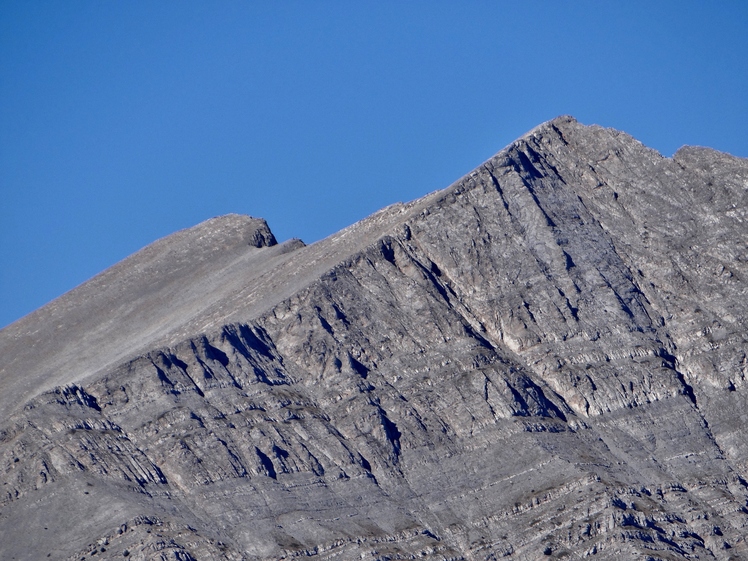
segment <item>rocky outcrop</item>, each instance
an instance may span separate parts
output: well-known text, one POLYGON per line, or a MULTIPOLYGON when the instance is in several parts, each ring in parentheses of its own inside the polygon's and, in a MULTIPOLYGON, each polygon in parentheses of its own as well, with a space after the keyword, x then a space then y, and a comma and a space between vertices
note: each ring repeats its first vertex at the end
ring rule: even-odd
POLYGON ((748 240, 748 161, 706 149, 686 147, 667 159, 624 134, 562 117, 536 128, 452 186, 406 205, 395 205, 321 242, 277 244, 263 221, 233 216, 214 220, 160 241, 1 332, 3 416, 0 426, 0 529, 3 559, 271 559, 303 557, 322 559, 552 559, 748 559, 748 441, 745 437, 748 240))

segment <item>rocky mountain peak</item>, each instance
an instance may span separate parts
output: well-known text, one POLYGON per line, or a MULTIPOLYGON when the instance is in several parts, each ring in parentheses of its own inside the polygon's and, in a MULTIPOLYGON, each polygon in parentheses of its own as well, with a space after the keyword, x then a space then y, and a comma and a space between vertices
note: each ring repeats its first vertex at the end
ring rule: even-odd
POLYGON ((265 219, 236 214, 229 214, 210 219, 187 231, 198 235, 199 239, 211 238, 221 240, 223 244, 229 245, 231 240, 239 240, 255 248, 269 247, 278 244, 265 219))
POLYGON ((667 159, 624 133, 560 117, 538 126, 451 186, 409 203, 393 205, 309 247, 295 240, 278 245, 263 220, 235 215, 217 218, 160 240, 0 333, 0 399, 3 496, 0 513, 3 558, 61 558, 281 559, 304 556, 320 559, 517 559, 560 558, 737 559, 747 557, 748 442, 745 438, 748 246, 748 161, 708 149, 685 147, 667 159))

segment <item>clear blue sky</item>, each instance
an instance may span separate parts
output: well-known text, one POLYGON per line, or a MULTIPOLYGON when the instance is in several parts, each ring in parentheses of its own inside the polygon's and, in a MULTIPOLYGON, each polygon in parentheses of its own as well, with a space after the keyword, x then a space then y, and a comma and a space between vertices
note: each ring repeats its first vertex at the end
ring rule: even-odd
POLYGON ((157 238, 217 215, 233 212, 265 217, 280 241, 295 236, 312 243, 390 203, 412 199, 451 183, 535 125, 561 114, 624 130, 668 156, 683 144, 706 145, 748 158, 748 3, 744 1, 463 1, 219 2, 163 1, 0 1, 0 326, 11 323, 157 238))

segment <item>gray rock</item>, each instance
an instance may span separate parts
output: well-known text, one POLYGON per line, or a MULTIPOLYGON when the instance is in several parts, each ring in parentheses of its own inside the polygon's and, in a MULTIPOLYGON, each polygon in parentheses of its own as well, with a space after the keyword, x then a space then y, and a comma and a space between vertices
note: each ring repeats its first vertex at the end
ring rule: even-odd
POLYGON ((1 559, 274 559, 306 556, 318 559, 628 559, 748 559, 747 341, 748 301, 748 161, 704 148, 685 147, 667 159, 623 133, 560 117, 531 131, 452 186, 411 203, 395 205, 309 247, 297 240, 278 245, 263 220, 233 215, 212 220, 159 241, 0 332, 0 497, 1 559))

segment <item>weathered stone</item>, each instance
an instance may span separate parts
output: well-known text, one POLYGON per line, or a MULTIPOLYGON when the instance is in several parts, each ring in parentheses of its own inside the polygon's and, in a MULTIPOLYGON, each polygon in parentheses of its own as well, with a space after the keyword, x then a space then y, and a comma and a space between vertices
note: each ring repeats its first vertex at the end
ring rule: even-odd
POLYGON ((396 204, 310 247, 297 240, 278 245, 263 220, 226 216, 164 238, 1 332, 0 406, 0 556, 4 559, 273 559, 306 556, 322 559, 532 559, 547 558, 748 559, 748 442, 743 429, 747 423, 748 161, 703 148, 685 147, 667 159, 625 134, 560 117, 533 130, 450 187, 408 204, 396 204))

